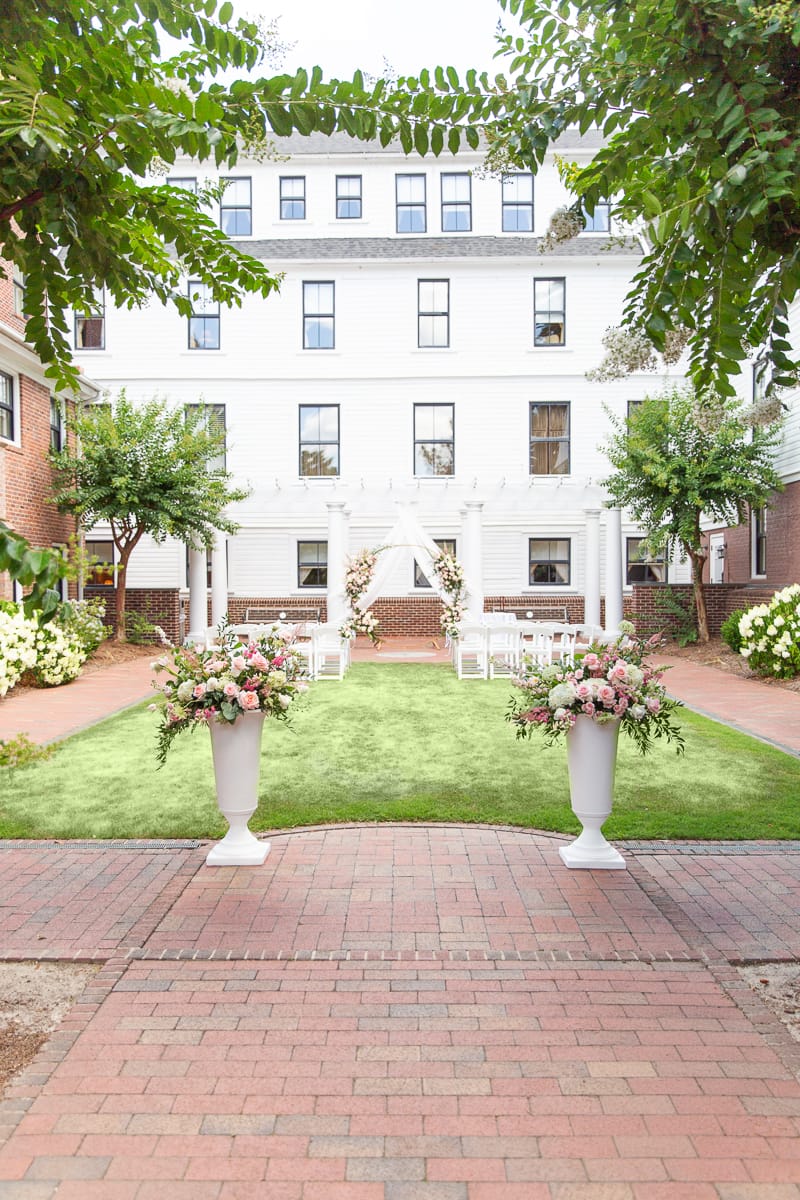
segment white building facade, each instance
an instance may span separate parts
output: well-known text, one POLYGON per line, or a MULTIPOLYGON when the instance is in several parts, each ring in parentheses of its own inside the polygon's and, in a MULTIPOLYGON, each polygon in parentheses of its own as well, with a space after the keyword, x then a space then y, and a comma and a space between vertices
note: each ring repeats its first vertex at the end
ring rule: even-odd
MULTIPOLYGON (((186 280, 196 314, 189 321, 155 303, 143 311, 103 309, 101 322, 76 328, 76 361, 112 394, 124 388, 133 400, 165 394, 175 405, 211 405, 226 430, 226 466, 251 494, 232 514, 241 528, 215 555, 215 620, 223 606, 240 618, 247 607, 306 607, 322 611, 341 581, 340 546, 349 554, 379 546, 395 522, 398 504, 410 505, 428 534, 468 563, 485 606, 566 610, 572 619, 599 619, 600 594, 618 597, 633 580, 687 580, 686 568, 638 559, 638 528, 605 508, 601 481, 609 468, 601 447, 610 427, 604 405, 619 416, 661 382, 645 375, 599 385, 584 376, 602 358, 601 335, 621 319, 624 298, 641 253, 637 244, 610 236, 607 208, 595 212, 586 232, 550 253, 540 247, 552 210, 568 200, 552 161, 536 174, 486 175, 478 152, 425 160, 350 138, 315 136, 282 141, 280 161, 242 162, 229 174, 219 213, 221 228, 283 278, 279 295, 245 298, 240 309, 205 303, 200 285, 186 280)), ((385 633, 435 633, 438 608, 408 546, 376 611, 385 633)), ((130 562, 128 588, 187 590, 190 560, 184 545, 141 543, 130 562)), ((208 177, 188 160, 172 171, 174 185, 192 187, 208 177)), ((559 153, 579 161, 592 154, 593 142, 577 137, 558 146, 559 153)), ((193 558, 195 602, 207 583, 205 561, 193 558)), ((101 527, 89 534, 91 548, 108 557, 108 533, 101 527)))

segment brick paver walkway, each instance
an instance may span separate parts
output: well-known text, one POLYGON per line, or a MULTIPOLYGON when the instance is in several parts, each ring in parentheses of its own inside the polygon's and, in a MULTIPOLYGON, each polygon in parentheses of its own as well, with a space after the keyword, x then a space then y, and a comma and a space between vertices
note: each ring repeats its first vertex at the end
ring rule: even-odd
MULTIPOLYGON (((100 958, 117 936, 120 949, 0 1107, 0 1197, 4 1200, 510 1200, 790 1200, 800 1198, 800 1048, 725 960, 751 947, 773 958, 780 930, 784 957, 797 953, 800 844, 672 848, 643 844, 629 851, 630 872, 568 872, 557 857, 558 838, 505 829, 383 826, 282 832, 263 868, 208 869, 200 847, 64 845, 61 881, 78 928, 93 912, 100 958), (100 885, 112 902, 97 904, 100 885)), ((40 954, 38 937, 67 938, 58 910, 32 904, 58 866, 52 843, 6 844, 0 863, 15 886, 0 911, 20 953, 40 954)))

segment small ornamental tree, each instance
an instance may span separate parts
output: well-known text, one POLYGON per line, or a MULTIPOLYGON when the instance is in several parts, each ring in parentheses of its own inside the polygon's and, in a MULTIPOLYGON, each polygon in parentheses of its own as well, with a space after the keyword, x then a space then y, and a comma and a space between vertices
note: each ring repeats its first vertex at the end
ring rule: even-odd
POLYGON ((7 571, 12 579, 28 590, 23 605, 25 614, 30 617, 36 615, 41 622, 52 617, 59 607, 60 597, 55 589, 57 583, 67 572, 67 563, 61 554, 48 548, 33 548, 25 538, 9 529, 4 523, 0 522, 0 571, 7 571))
POLYGON ((230 487, 231 473, 210 467, 223 448, 224 434, 203 408, 170 408, 166 400, 156 398, 141 406, 133 406, 123 391, 112 405, 105 404, 78 411, 69 421, 79 453, 68 447, 50 455, 56 474, 53 500, 61 511, 73 513, 87 526, 107 521, 117 553, 116 638, 125 641, 126 572, 131 555, 145 533, 159 543, 171 536, 197 549, 210 545, 216 530, 233 533, 239 528, 226 514, 227 506, 246 498, 248 491, 230 487))
POLYGON ((682 549, 690 559, 699 641, 709 641, 709 630, 702 580, 707 553, 703 545, 701 518, 705 516, 735 526, 746 518, 747 509, 765 505, 771 492, 782 487, 772 462, 772 452, 778 437, 779 425, 750 427, 739 402, 699 395, 690 387, 676 387, 659 396, 645 399, 625 421, 609 414, 615 430, 604 448, 614 471, 603 483, 616 504, 626 507, 645 531, 650 551, 682 549))

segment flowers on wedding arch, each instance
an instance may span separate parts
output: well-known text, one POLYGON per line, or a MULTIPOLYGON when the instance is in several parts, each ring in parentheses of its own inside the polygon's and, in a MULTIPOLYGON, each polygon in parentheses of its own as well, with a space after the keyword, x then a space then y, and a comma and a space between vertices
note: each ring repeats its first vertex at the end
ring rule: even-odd
POLYGON ((433 568, 443 591, 450 595, 450 602, 443 601, 443 608, 440 618, 441 627, 444 633, 451 637, 457 636, 457 627, 464 620, 465 611, 466 591, 464 569, 453 556, 443 551, 433 560, 433 568))

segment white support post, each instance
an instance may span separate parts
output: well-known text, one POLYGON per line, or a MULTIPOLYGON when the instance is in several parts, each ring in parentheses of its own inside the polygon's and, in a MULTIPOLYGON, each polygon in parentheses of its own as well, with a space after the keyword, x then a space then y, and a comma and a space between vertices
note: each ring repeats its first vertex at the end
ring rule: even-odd
POLYGON ((601 621, 600 546, 600 508, 590 508, 584 510, 586 526, 586 541, 584 575, 584 585, 585 599, 584 624, 600 627, 601 621))
POLYGON ((622 513, 619 507, 606 508, 606 573, 605 596, 605 632, 616 637, 619 633, 619 625, 623 618, 623 570, 622 547, 622 513))
POLYGON ((207 555, 205 550, 196 550, 189 547, 189 629, 186 634, 186 641, 204 645, 206 629, 208 624, 207 609, 207 555))
POLYGON ((465 502, 464 534, 465 542, 463 560, 467 590, 467 617, 472 622, 482 622, 484 611, 482 531, 482 517, 483 501, 469 500, 465 502))
POLYGON ((348 550, 348 520, 349 514, 345 501, 326 501, 328 512, 327 575, 327 621, 338 625, 344 621, 348 614, 348 607, 344 589, 345 577, 345 561, 348 550))
POLYGON ((228 609, 228 579, 227 556, 227 539, 225 535, 219 532, 215 535, 215 539, 211 552, 211 622, 214 627, 218 626, 227 613, 228 609))

